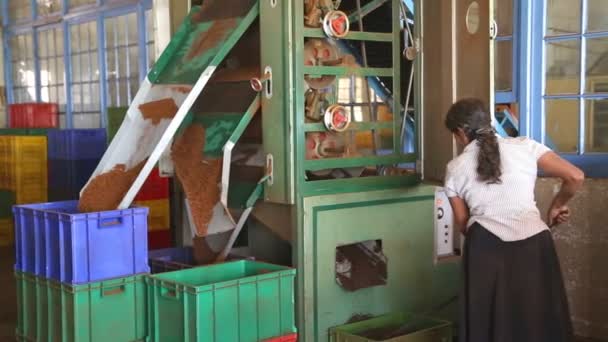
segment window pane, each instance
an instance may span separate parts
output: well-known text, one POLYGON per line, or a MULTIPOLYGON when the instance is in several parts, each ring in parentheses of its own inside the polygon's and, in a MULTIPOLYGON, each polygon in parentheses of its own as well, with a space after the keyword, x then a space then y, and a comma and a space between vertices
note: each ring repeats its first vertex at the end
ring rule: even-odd
POLYGON ((12 22, 23 21, 21 20, 31 19, 31 1, 17 0, 8 1, 8 8, 10 21, 12 22))
POLYGON ((545 94, 579 94, 580 54, 580 40, 575 40, 571 40, 552 42, 546 43, 546 85, 545 94))
POLYGON ((546 22, 547 20, 546 35, 550 36, 576 33, 580 33, 581 17, 581 0, 547 0, 547 11, 546 22))
POLYGON ((70 8, 78 7, 79 6, 86 5, 95 4, 97 0, 69 0, 70 8))
POLYGON ((38 5, 37 7, 38 13, 37 11, 38 16, 46 16, 50 14, 54 14, 59 12, 61 8, 61 0, 46 0, 44 1, 37 1, 38 5))
POLYGON ((508 36, 513 34, 513 0, 494 0, 494 15, 498 30, 498 36, 508 36))
POLYGON ((87 128, 100 128, 100 113, 87 113, 85 114, 74 114, 73 119, 74 128, 86 129, 87 128))
MULTIPOLYGON (((585 130, 586 134, 585 139, 586 152, 608 152, 608 99, 596 99, 594 100, 586 100, 585 106, 586 116, 586 125, 585 130)), ((606 84, 606 85, 608 89, 608 84, 606 84)))
POLYGON ((128 41, 130 45, 137 44, 138 42, 138 32, 137 19, 137 15, 136 13, 132 13, 128 15, 127 14, 128 30, 128 41))
POLYGON ((513 58, 513 51, 512 41, 495 41, 495 90, 500 91, 512 91, 512 86, 513 72, 512 68, 513 58))
POLYGON ((588 12, 588 16, 587 31, 608 31, 608 3, 604 0, 588 0, 587 10, 588 12))
POLYGON ((574 153, 578 151, 579 123, 579 99, 560 99, 558 100, 545 100, 545 114, 546 144, 558 152, 574 153))
POLYGON ((589 93, 608 92, 608 84, 606 76, 608 76, 608 38, 595 38, 593 39, 588 39, 586 49, 586 83, 585 92, 589 93))

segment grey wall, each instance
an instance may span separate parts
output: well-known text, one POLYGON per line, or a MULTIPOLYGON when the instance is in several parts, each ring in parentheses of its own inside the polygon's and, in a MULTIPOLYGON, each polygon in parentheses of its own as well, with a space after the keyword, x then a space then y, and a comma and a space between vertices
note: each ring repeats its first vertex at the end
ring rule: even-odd
MULTIPOLYGON (((608 341, 608 186, 608 179, 591 179, 586 180, 582 191, 571 202, 572 217, 569 223, 555 228, 553 234, 556 245, 560 258, 576 333, 581 336, 596 338, 608 341)), ((542 213, 546 213, 554 194, 559 188, 560 182, 555 179, 546 178, 538 180, 536 195, 538 205, 542 213)))

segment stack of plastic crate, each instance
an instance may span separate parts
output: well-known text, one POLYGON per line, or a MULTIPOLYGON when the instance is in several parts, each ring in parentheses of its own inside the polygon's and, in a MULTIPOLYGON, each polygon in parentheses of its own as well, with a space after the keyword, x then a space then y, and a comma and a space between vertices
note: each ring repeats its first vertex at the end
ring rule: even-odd
POLYGON ((0 135, 0 245, 10 245, 13 241, 13 222, 11 214, 11 207, 15 204, 21 204, 45 202, 47 198, 47 140, 45 136, 30 136, 0 135))
POLYGON ((142 186, 134 201, 135 205, 149 208, 148 223, 149 234, 148 238, 150 250, 171 247, 170 222, 169 185, 169 179, 160 176, 158 168, 154 168, 142 186))
POLYGON ((49 183, 48 196, 50 201, 58 201, 78 199, 80 190, 86 183, 97 166, 106 149, 106 133, 104 129, 70 129, 68 130, 52 130, 48 132, 48 185, 49 183))
POLYGON ((149 272, 147 241, 147 208, 133 207, 129 209, 79 214, 76 201, 57 202, 27 205, 13 207, 16 237, 16 257, 15 272, 17 289, 18 313, 16 333, 18 341, 81 341, 85 342, 108 341, 147 341, 148 328, 146 276, 149 272))

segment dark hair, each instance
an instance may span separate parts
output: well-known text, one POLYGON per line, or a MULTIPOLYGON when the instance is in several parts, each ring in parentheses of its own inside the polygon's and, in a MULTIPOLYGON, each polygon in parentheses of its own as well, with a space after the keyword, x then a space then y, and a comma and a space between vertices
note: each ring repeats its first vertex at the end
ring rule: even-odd
POLYGON ((446 126, 451 132, 456 132, 458 128, 462 129, 467 137, 471 141, 476 140, 479 147, 478 162, 477 169, 478 179, 489 184, 494 184, 502 182, 500 178, 502 174, 500 152, 498 142, 494 130, 491 125, 491 116, 485 105, 481 100, 473 98, 466 98, 460 100, 452 105, 448 111, 445 121, 446 126))

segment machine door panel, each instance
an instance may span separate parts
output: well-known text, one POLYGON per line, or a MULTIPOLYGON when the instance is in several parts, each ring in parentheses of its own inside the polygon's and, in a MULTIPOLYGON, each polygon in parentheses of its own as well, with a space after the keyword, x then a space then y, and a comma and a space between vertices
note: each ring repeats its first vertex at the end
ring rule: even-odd
MULTIPOLYGON (((456 295, 458 291, 459 263, 435 264, 433 259, 433 194, 434 188, 423 186, 404 190, 398 190, 312 197, 304 198, 304 227, 297 245, 302 258, 298 266, 299 290, 298 304, 299 332, 305 341, 328 341, 329 328, 343 324, 358 315, 377 315, 398 311, 422 312, 456 295)), ((455 318, 456 306, 452 305, 439 313, 449 319, 455 318)))

